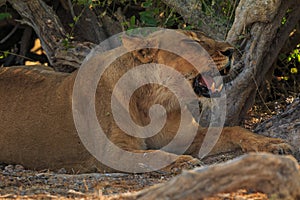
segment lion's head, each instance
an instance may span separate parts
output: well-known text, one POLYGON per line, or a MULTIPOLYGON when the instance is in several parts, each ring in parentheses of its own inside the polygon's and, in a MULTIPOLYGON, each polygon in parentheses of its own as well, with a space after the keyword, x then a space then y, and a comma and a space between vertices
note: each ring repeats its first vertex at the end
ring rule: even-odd
POLYGON ((132 51, 134 57, 142 63, 158 63, 167 65, 172 67, 183 74, 190 82, 195 93, 200 97, 213 97, 218 96, 223 87, 222 81, 216 81, 213 77, 222 75, 223 76, 228 74, 233 62, 233 56, 234 48, 229 43, 215 40, 206 36, 201 32, 185 31, 181 30, 176 32, 185 36, 183 37, 178 37, 178 34, 174 35, 166 34, 162 31, 155 32, 151 34, 146 38, 123 36, 123 46, 128 49, 133 49, 141 44, 151 47, 149 48, 143 48, 132 51), (161 49, 162 46, 171 45, 173 40, 181 40, 175 44, 178 45, 179 52, 179 56, 174 53, 161 49), (194 66, 182 57, 189 58, 196 59, 197 64, 201 67, 196 70, 194 66), (202 52, 204 48, 206 52, 202 52), (157 48, 153 48, 154 45, 157 48))

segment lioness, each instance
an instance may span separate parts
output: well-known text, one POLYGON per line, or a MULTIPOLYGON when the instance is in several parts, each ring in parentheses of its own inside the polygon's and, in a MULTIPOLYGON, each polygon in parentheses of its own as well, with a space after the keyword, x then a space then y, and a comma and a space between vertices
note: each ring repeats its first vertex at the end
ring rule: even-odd
MULTIPOLYGON (((78 72, 67 74, 35 69, 27 67, 14 67, 6 68, 2 67, 0 71, 0 162, 21 164, 27 168, 36 169, 46 169, 57 170, 63 168, 70 172, 90 172, 95 171, 104 172, 119 171, 100 162, 86 149, 78 135, 74 123, 72 112, 72 95, 74 83, 78 72)), ((227 73, 232 62, 233 47, 227 43, 216 41, 201 34, 196 34, 190 31, 183 32, 190 40, 181 40, 178 44, 190 48, 195 48, 195 43, 200 43, 207 51, 213 60, 209 60, 206 56, 197 58, 202 65, 200 72, 195 69, 192 64, 180 56, 165 50, 159 49, 164 40, 159 40, 156 48, 148 48, 132 51, 116 59, 103 74, 97 87, 95 99, 97 118, 110 142, 127 152, 142 153, 146 156, 152 152, 164 159, 173 161, 171 166, 194 160, 198 155, 199 150, 206 132, 206 129, 200 127, 192 118, 186 128, 186 135, 192 129, 197 131, 196 136, 184 155, 176 155, 181 147, 188 142, 183 139, 179 140, 167 151, 159 150, 170 142, 175 136, 178 130, 181 114, 180 105, 174 94, 166 88, 156 84, 147 84, 139 88, 133 93, 129 104, 130 116, 135 123, 140 126, 145 126, 152 121, 148 111, 152 105, 161 104, 166 110, 166 123, 157 134, 147 138, 131 136, 125 133, 116 123, 112 114, 111 105, 111 95, 114 87, 123 74, 139 65, 149 63, 157 63, 166 65, 180 72, 190 83, 186 90, 192 90, 198 98, 208 98, 221 91, 222 85, 213 82, 212 78, 208 77, 212 69, 209 64, 214 61, 222 75, 227 73)), ((289 152, 291 147, 282 140, 260 136, 240 127, 225 127, 217 143, 211 152, 213 154, 224 152, 240 148, 245 151, 289 152)), ((122 160, 123 155, 111 151, 109 143, 100 147, 107 158, 111 155, 119 165, 127 165, 126 161, 122 160)), ((120 48, 130 48, 138 42, 145 42, 145 39, 137 38, 123 37, 123 44, 120 48)), ((155 168, 147 163, 145 172, 155 168)), ((174 83, 181 88, 181 83, 174 83)), ((149 42, 158 42, 154 39, 149 42)), ((89 81, 89 77, 85 78, 89 81)))

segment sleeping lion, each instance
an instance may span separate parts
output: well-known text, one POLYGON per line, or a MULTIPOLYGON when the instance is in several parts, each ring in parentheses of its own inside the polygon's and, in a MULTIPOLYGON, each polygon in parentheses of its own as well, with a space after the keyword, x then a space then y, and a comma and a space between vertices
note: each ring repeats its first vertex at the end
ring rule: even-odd
MULTIPOLYGON (((161 161, 167 161, 168 166, 162 165, 163 169, 168 170, 187 162, 196 163, 202 143, 208 128, 202 128, 193 119, 191 114, 187 114, 189 121, 183 131, 186 136, 175 140, 181 121, 182 109, 188 113, 188 107, 182 106, 174 93, 167 88, 155 83, 143 85, 133 92, 129 102, 130 119, 138 126, 143 127, 153 123, 150 110, 153 105, 161 105, 165 110, 165 122, 163 126, 156 134, 149 137, 136 137, 122 130, 115 121, 111 105, 111 97, 114 87, 119 79, 127 72, 137 66, 154 63, 165 65, 178 72, 187 80, 189 84, 183 84, 179 81, 174 82, 176 88, 181 88, 181 92, 192 91, 194 96, 199 100, 203 99, 218 98, 223 85, 214 81, 210 74, 214 74, 211 66, 213 62, 220 74, 226 76, 229 72, 233 57, 233 47, 225 42, 216 41, 201 34, 189 31, 179 31, 178 34, 183 34, 187 39, 174 38, 183 49, 197 49, 197 44, 201 45, 208 53, 212 59, 200 55, 197 60, 201 65, 200 69, 196 69, 190 62, 176 54, 160 48, 164 44, 165 40, 155 40, 157 33, 152 33, 150 43, 154 42, 157 48, 147 48, 130 51, 115 60, 103 73, 96 89, 95 104, 96 116, 101 127, 105 134, 104 138, 108 139, 114 145, 123 150, 124 154, 112 150, 109 142, 96 147, 102 152, 97 156, 90 152, 76 129, 72 108, 72 99, 74 83, 79 72, 75 71, 71 74, 61 73, 27 67, 0 67, 0 162, 12 164, 20 164, 27 168, 39 170, 44 169, 58 170, 63 168, 72 173, 95 172, 109 172, 122 171, 139 172, 144 170, 129 170, 130 166, 136 163, 124 159, 128 152, 142 155, 146 158, 153 153, 158 160, 153 163, 146 161, 135 165, 143 166, 145 171, 159 170, 161 161), (113 160, 120 168, 111 166, 107 163, 99 161, 103 157, 113 160), (192 141, 186 141, 189 137, 191 130, 195 130, 195 136, 192 137, 192 141), (163 148, 173 140, 173 145, 169 148, 163 148), (181 147, 189 144, 186 149, 181 147)), ((241 127, 224 127, 219 138, 209 154, 210 155, 241 149, 245 152, 256 151, 277 152, 290 153, 290 146, 280 139, 269 138, 255 134, 241 127)), ((122 38, 122 46, 103 53, 109 56, 119 48, 132 49, 138 42, 143 43, 148 41, 144 38, 126 36, 122 38)), ((192 57, 193 53, 186 51, 187 57, 192 57)), ((122 105, 122 96, 116 100, 122 105)), ((160 73, 153 71, 154 76, 160 73)), ((90 81, 88 76, 85 81, 90 81)))

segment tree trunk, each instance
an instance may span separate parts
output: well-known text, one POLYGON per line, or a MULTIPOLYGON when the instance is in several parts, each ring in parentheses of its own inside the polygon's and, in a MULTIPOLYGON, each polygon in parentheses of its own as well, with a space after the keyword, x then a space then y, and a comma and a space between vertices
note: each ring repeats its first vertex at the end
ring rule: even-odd
MULTIPOLYGON (((226 125, 232 126, 240 124, 249 109, 253 106, 254 100, 259 88, 274 62, 277 58, 280 51, 288 40, 289 35, 300 21, 300 0, 287 1, 279 0, 241 0, 236 10, 235 20, 228 34, 227 40, 239 49, 242 54, 237 57, 237 61, 233 68, 239 66, 244 66, 244 70, 234 81, 227 85, 227 116, 226 125), (282 25, 282 19, 286 17, 286 23, 282 25)), ((163 2, 173 8, 182 15, 186 22, 192 23, 196 28, 205 28, 204 32, 218 37, 218 34, 211 34, 208 32, 213 32, 217 29, 206 25, 197 26, 197 22, 203 22, 203 18, 207 18, 207 16, 203 16, 200 3, 193 1, 177 1, 163 0, 163 2)), ((297 40, 299 34, 297 31, 293 38, 297 40)), ((203 122, 203 117, 199 120, 203 122)), ((210 116, 207 113, 205 116, 210 116)))
MULTIPOLYGON (((298 164, 294 158, 290 156, 278 156, 270 154, 263 153, 259 154, 250 154, 226 163, 213 166, 186 171, 174 178, 169 182, 157 185, 134 194, 122 195, 121 199, 145 199, 149 200, 154 199, 202 199, 206 197, 210 197, 218 193, 229 192, 233 192, 239 189, 245 189, 253 191, 262 192, 268 195, 270 198, 292 200, 300 198, 300 173, 298 164)), ((113 199, 119 199, 119 195, 113 199)))
POLYGON ((227 87, 227 125, 236 125, 240 123, 247 112, 252 106, 259 87, 262 83, 267 73, 271 67, 295 26, 300 21, 300 0, 295 0, 291 1, 275 0, 259 1, 261 0, 241 0, 236 10, 235 20, 231 29, 228 34, 227 40, 236 46, 240 48, 243 53, 237 64, 244 64, 244 71, 227 87), (283 17, 286 17, 286 23, 282 25, 282 21, 283 17))
MULTIPOLYGON (((95 44, 88 42, 81 42, 71 41, 71 37, 66 32, 55 12, 41 0, 28 0, 24 1, 12 0, 8 0, 8 1, 18 13, 22 16, 23 20, 22 22, 27 24, 33 28, 41 41, 42 46, 45 51, 49 61, 52 67, 57 71, 67 72, 71 72, 80 67, 83 60, 88 54, 93 47, 95 47, 95 44)), ((87 27, 85 27, 85 31, 89 33, 94 33, 100 37, 106 37, 104 38, 92 38, 90 37, 92 41, 98 42, 104 40, 107 36, 103 32, 99 32, 100 28, 90 25, 87 27)), ((85 20, 90 21, 96 20, 96 18, 88 9, 82 13, 85 20)), ((116 25, 115 28, 117 30, 120 28, 116 25)), ((94 21, 93 23, 98 25, 98 23, 94 21)))
POLYGON ((55 60, 54 58, 57 47, 62 46, 62 40, 67 37, 65 31, 58 18, 51 8, 47 6, 44 2, 37 0, 20 1, 16 0, 9 0, 8 2, 12 5, 17 12, 22 16, 23 20, 22 22, 27 24, 33 28, 39 37, 41 41, 42 46, 45 51, 49 61, 51 65, 55 65, 55 60))

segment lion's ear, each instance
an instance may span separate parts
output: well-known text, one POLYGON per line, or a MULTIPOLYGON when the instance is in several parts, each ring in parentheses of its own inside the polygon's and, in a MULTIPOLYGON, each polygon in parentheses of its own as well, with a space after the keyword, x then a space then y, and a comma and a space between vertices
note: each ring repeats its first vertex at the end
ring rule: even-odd
POLYGON ((137 37, 132 37, 125 34, 123 35, 122 36, 122 42, 124 47, 129 51, 133 50, 134 49, 138 48, 139 45, 143 44, 144 40, 143 42, 143 38, 137 37))
POLYGON ((125 35, 122 36, 122 41, 123 45, 128 51, 132 51, 132 53, 134 56, 135 57, 143 63, 146 63, 153 62, 158 51, 158 47, 159 45, 158 41, 152 38, 151 38, 132 37, 125 35))

